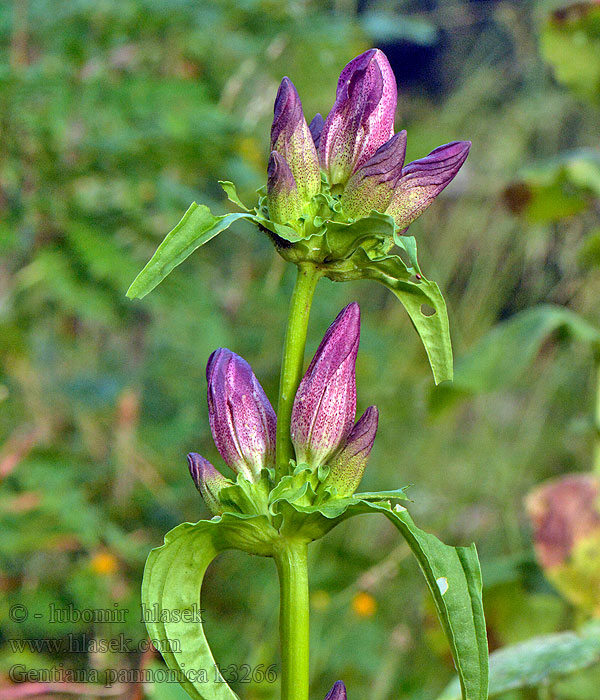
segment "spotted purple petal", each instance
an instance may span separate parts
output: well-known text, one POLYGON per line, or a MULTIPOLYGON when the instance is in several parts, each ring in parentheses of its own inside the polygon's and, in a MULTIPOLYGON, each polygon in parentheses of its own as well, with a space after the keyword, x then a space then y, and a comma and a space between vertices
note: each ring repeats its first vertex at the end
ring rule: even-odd
POLYGON ((196 487, 201 494, 207 506, 213 515, 221 514, 223 510, 218 496, 221 489, 231 484, 210 462, 200 455, 196 453, 189 453, 187 456, 190 473, 196 487))
POLYGON ((394 136, 377 150, 373 156, 352 175, 345 188, 341 198, 342 208, 347 215, 356 218, 367 216, 373 210, 384 212, 390 203, 395 186, 401 176, 405 158, 407 134, 404 130, 394 136))
POLYGON ((274 465, 275 452, 276 415, 264 391, 255 376, 250 366, 244 359, 227 349, 221 347, 210 356, 207 366, 209 421, 214 441, 224 461, 236 472, 251 480, 255 480, 263 467, 270 467, 274 465))
POLYGON ((356 410, 355 363, 358 349, 360 332, 360 312, 358 304, 350 303, 338 316, 327 331, 299 386, 292 409, 291 424, 291 437, 295 448, 297 462, 309 464, 313 468, 326 463, 328 459, 346 439, 353 426, 356 410))
POLYGON ((267 201, 270 219, 275 222, 283 224, 296 221, 302 213, 302 207, 295 179, 285 159, 277 152, 273 150, 269 160, 267 174, 267 201))
POLYGON ((375 406, 371 406, 365 412, 351 431, 345 443, 333 457, 328 462, 330 469, 326 484, 336 487, 338 495, 344 496, 354 494, 362 478, 376 435, 378 423, 378 411, 375 406))
POLYGON ((397 98, 397 89, 393 72, 385 55, 378 49, 371 49, 352 60, 342 71, 338 83, 335 103, 324 124, 319 143, 319 158, 322 168, 327 171, 331 185, 342 184, 382 146, 392 137, 397 98))
POLYGON ((309 201, 320 189, 321 179, 317 153, 312 136, 304 116, 300 99, 295 87, 289 78, 284 77, 280 85, 276 98, 274 108, 274 118, 271 130, 271 151, 276 151, 284 158, 294 177, 300 198, 305 201, 309 201))
POLYGON ((393 216, 398 226, 404 228, 414 221, 433 201, 448 184, 452 181, 467 158, 471 144, 471 141, 457 141, 436 148, 426 157, 412 162, 405 166, 402 172, 402 176, 397 184, 386 212, 393 216))

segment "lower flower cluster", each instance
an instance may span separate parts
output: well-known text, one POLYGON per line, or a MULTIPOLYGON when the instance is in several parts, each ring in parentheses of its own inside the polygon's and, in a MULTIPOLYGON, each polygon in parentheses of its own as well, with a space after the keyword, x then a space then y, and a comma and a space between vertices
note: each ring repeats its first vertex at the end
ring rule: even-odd
POLYGON ((293 404, 290 435, 296 458, 279 484, 274 483, 276 415, 263 389, 246 361, 228 349, 220 348, 210 356, 207 368, 209 422, 216 447, 224 461, 236 475, 236 482, 227 478, 205 458, 196 453, 189 453, 188 459, 191 476, 211 513, 219 516, 228 510, 237 513, 274 515, 273 504, 280 492, 303 488, 304 504, 311 505, 326 500, 351 496, 361 481, 377 431, 378 413, 376 406, 370 406, 356 423, 356 384, 355 367, 360 335, 360 312, 358 304, 352 303, 343 309, 328 329, 300 384, 293 404))

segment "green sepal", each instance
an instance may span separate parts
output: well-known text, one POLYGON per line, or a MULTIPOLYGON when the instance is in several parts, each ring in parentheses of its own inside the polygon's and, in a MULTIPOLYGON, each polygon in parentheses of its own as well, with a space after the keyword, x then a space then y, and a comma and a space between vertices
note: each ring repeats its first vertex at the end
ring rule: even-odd
POLYGON ((370 215, 351 223, 347 223, 332 221, 325 222, 327 246, 336 260, 345 259, 352 255, 359 247, 365 250, 374 250, 380 253, 388 252, 392 245, 396 228, 394 220, 391 216, 373 211, 370 215))
POLYGON ((294 229, 287 225, 274 222, 269 219, 264 217, 260 214, 252 215, 252 221, 261 227, 276 234, 280 238, 288 242, 293 243, 303 240, 303 236, 294 229))
POLYGON ((226 512, 236 512, 254 515, 264 514, 266 512, 269 492, 271 475, 269 469, 263 469, 259 479, 255 482, 249 480, 239 473, 235 482, 230 486, 225 486, 219 493, 219 500, 226 512))
POLYGON ((314 483, 318 480, 318 476, 309 468, 306 465, 300 464, 296 466, 292 475, 287 475, 282 478, 269 495, 269 511, 274 517, 279 514, 278 504, 281 502, 290 503, 296 503, 306 505, 310 505, 316 498, 314 483))
POLYGON ((127 298, 142 298, 156 287, 176 266, 180 264, 198 248, 206 243, 239 219, 253 219, 253 215, 245 213, 236 213, 219 216, 214 216, 206 205, 199 205, 194 202, 190 206, 181 220, 164 239, 148 263, 137 276, 127 291, 127 298))
POLYGON ((230 201, 235 204, 239 207, 246 212, 250 212, 250 209, 243 204, 238 196, 236 186, 233 182, 229 181, 218 181, 230 201))

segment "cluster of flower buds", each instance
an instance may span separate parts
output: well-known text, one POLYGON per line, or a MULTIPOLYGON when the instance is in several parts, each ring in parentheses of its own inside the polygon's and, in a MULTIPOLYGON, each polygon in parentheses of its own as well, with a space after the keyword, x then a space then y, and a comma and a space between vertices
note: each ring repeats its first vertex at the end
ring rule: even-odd
POLYGON ((384 53, 378 49, 370 49, 354 59, 343 69, 338 82, 335 103, 325 119, 319 114, 307 125, 298 93, 288 77, 283 79, 276 98, 271 136, 271 155, 268 168, 267 200, 270 219, 278 223, 292 224, 301 217, 314 216, 311 200, 321 189, 321 169, 326 176, 328 191, 340 197, 343 215, 351 220, 366 217, 373 211, 390 214, 401 229, 408 227, 453 179, 466 159, 471 144, 467 141, 457 141, 438 147, 425 157, 405 165, 406 131, 394 135, 394 120, 397 102, 397 88, 393 72, 384 53))
MULTIPOLYGON (((368 408, 358 422, 354 425, 356 410, 356 389, 355 366, 360 334, 360 311, 357 303, 352 303, 343 309, 327 331, 297 391, 291 417, 291 436, 298 464, 307 464, 313 471, 322 466, 330 467, 326 482, 340 496, 353 494, 360 482, 377 432, 378 412, 374 405, 368 408)), ((272 468, 275 460, 276 415, 266 395, 247 362, 230 350, 222 348, 211 354, 207 367, 209 421, 214 441, 223 460, 236 473, 255 483, 260 477, 262 470, 272 468)), ((190 453, 188 457, 190 473, 212 514, 220 514, 223 510, 219 498, 221 489, 232 484, 208 460, 196 453, 190 453)))

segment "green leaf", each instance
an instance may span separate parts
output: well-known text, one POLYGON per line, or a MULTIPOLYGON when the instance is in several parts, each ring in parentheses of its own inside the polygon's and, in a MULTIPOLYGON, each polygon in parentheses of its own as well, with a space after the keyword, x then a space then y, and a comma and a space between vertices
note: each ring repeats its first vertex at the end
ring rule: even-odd
POLYGON ((205 205, 197 205, 194 201, 177 225, 166 237, 160 245, 148 263, 135 279, 127 292, 127 298, 142 298, 151 291, 177 266, 199 247, 203 245, 241 218, 252 219, 254 215, 243 213, 237 213, 219 216, 214 216, 205 205))
MULTIPOLYGON (((489 697, 493 698, 512 690, 535 687, 550 684, 564 677, 584 669, 600 661, 600 625, 596 622, 588 624, 578 632, 565 632, 535 637, 524 642, 497 650, 490 655, 490 678, 489 697)), ((452 681, 437 700, 460 700, 460 691, 458 681, 452 681)))
POLYGON ((393 511, 383 511, 404 537, 418 561, 433 597, 439 618, 450 644, 456 668, 458 672, 464 700, 486 700, 488 683, 488 648, 482 598, 482 583, 480 567, 474 543, 469 547, 454 547, 446 545, 432 535, 417 528, 406 510, 397 505, 393 511))
MULTIPOLYGON (((424 345, 433 373, 436 384, 453 378, 452 350, 446 304, 436 283, 426 279, 417 268, 408 268, 399 256, 388 255, 372 258, 363 250, 359 248, 349 259, 334 267, 328 268, 326 275, 335 281, 351 279, 371 279, 382 283, 394 293, 406 309, 424 345)), ((407 252, 413 252, 416 262, 416 244, 410 238, 407 242, 407 252)))
POLYGON ((241 201, 238 196, 236 187, 234 183, 230 181, 219 181, 219 183, 227 195, 228 199, 239 207, 246 212, 250 211, 241 201))
POLYGON ((229 687, 218 671, 203 629, 203 624, 198 618, 201 607, 201 586, 206 569, 214 558, 222 551, 233 548, 260 554, 270 554, 272 537, 276 535, 264 516, 247 517, 228 513, 219 518, 194 524, 183 523, 165 535, 165 544, 151 552, 146 564, 142 586, 142 600, 145 612, 145 620, 150 638, 158 641, 159 650, 170 669, 177 673, 181 684, 194 700, 237 700, 237 696, 229 687), (185 671, 206 672, 204 677, 186 678, 185 671))
POLYGON ((591 325, 577 314, 563 307, 551 305, 541 305, 522 312, 492 328, 472 349, 457 362, 453 386, 444 387, 444 393, 480 394, 493 391, 514 382, 531 365, 544 341, 553 333, 560 331, 578 341, 600 348, 600 330, 591 325))

